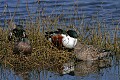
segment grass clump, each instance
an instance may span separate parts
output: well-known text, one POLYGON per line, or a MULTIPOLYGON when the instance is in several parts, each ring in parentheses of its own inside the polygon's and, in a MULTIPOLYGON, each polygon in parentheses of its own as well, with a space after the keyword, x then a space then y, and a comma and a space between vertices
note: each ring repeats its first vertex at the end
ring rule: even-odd
POLYGON ((38 67, 38 66, 42 68, 40 69, 49 69, 53 67, 51 66, 54 66, 66 63, 68 61, 73 60, 70 57, 74 55, 72 53, 67 51, 68 50, 61 50, 63 49, 59 50, 58 48, 54 47, 52 43, 51 43, 47 40, 46 39, 43 33, 38 30, 38 27, 30 27, 30 25, 26 25, 27 27, 26 26, 26 31, 28 35, 28 37, 31 43, 33 50, 32 49, 32 54, 30 56, 18 55, 12 53, 13 48, 14 46, 14 42, 12 42, 8 41, 7 36, 8 36, 8 32, 10 32, 6 29, 4 30, 0 28, 0 37, 1 35, 0 42, 0 53, 1 63, 6 64, 4 65, 8 65, 14 69, 16 66, 21 67, 19 66, 23 67, 22 66, 26 69, 26 68, 29 69, 38 67))
MULTIPOLYGON (((32 46, 33 50, 32 49, 32 54, 28 56, 20 55, 13 54, 13 52, 14 42, 8 40, 7 35, 8 37, 9 30, 7 29, 0 28, 0 59, 2 64, 3 62, 4 66, 9 66, 14 70, 17 72, 23 71, 27 71, 32 69, 39 68, 41 70, 45 69, 59 72, 59 71, 63 69, 63 66, 60 65, 64 65, 62 64, 72 61, 74 61, 75 56, 74 56, 73 52, 68 52, 68 50, 59 49, 56 47, 45 38, 44 33, 44 29, 41 30, 43 31, 40 31, 41 29, 40 23, 26 23, 25 28, 27 34, 32 46)), ((78 30, 78 34, 79 33, 83 31, 84 31, 83 33, 79 35, 78 41, 79 41, 85 44, 90 45, 92 44, 93 45, 98 48, 103 49, 110 50, 117 53, 120 53, 120 43, 117 37, 117 32, 118 30, 115 31, 113 40, 114 40, 112 44, 111 39, 111 37, 109 32, 104 32, 102 31, 100 26, 99 25, 97 29, 90 29, 88 26, 87 31, 85 31, 83 30, 79 32, 78 30), (85 37, 86 35, 90 35, 86 37, 85 37)), ((46 27, 49 31, 50 30, 48 26, 46 27)), ((75 28, 74 24, 73 27, 75 28)))

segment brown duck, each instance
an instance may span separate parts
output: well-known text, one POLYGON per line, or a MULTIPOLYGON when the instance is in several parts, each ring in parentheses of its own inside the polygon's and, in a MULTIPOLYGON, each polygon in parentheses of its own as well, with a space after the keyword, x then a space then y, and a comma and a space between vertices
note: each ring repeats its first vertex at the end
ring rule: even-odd
POLYGON ((115 53, 113 53, 110 51, 105 50, 107 51, 104 50, 101 50, 97 48, 96 48, 92 45, 86 45, 79 42, 78 42, 74 49, 74 51, 75 55, 78 60, 89 61, 98 60, 103 58, 114 54, 115 53))

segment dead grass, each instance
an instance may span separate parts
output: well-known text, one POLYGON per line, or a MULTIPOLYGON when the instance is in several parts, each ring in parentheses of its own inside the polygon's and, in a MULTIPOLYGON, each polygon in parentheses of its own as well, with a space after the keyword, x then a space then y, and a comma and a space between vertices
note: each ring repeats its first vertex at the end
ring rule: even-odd
POLYGON ((42 68, 40 69, 46 69, 56 65, 59 65, 71 60, 73 59, 69 58, 73 56, 73 54, 72 53, 67 51, 68 50, 62 50, 62 49, 60 50, 52 45, 44 36, 44 34, 42 33, 37 29, 33 27, 27 27, 26 29, 29 39, 31 42, 33 50, 32 49, 32 54, 28 56, 21 55, 17 55, 13 54, 12 53, 14 42, 9 42, 7 38, 8 32, 8 30, 6 30, 0 29, 0 37, 1 35, 0 44, 1 44, 0 49, 0 54, 1 62, 6 66, 8 65, 13 68, 17 66, 19 67, 22 66, 25 68, 31 68, 29 69, 33 68, 38 67, 38 66, 42 68))
MULTIPOLYGON (((62 68, 61 64, 62 65, 67 62, 69 61, 73 61, 75 57, 73 53, 74 52, 68 52, 68 50, 62 49, 61 50, 55 47, 47 40, 46 39, 43 32, 41 31, 39 31, 41 27, 37 25, 39 25, 39 23, 35 24, 32 23, 26 24, 26 31, 28 35, 28 37, 31 42, 33 50, 32 49, 32 54, 28 56, 21 55, 17 55, 13 54, 12 53, 14 42, 9 42, 7 38, 8 32, 9 32, 8 29, 4 29, 0 28, 0 59, 2 64, 3 62, 4 66, 8 66, 15 70, 15 71, 19 73, 21 71, 27 71, 32 69, 35 68, 40 67, 38 68, 42 70, 45 69, 53 70, 54 71, 53 67, 57 69, 54 69, 59 71, 60 67, 62 68)), ((110 35, 108 33, 104 33, 104 37, 100 29, 97 30, 99 31, 91 30, 89 34, 92 34, 88 37, 83 41, 82 41, 83 37, 81 36, 79 37, 79 41, 80 41, 86 44, 91 44, 102 49, 105 49, 113 51, 117 53, 119 53, 120 51, 120 42, 117 41, 117 37, 114 37, 114 43, 111 43, 110 40, 110 35)), ((117 33, 113 34, 116 35, 116 34, 117 33)))

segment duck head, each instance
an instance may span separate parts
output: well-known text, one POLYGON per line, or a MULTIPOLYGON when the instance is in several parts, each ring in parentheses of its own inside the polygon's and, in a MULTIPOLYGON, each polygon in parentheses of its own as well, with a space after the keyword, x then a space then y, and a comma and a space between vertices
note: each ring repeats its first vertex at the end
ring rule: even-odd
POLYGON ((62 34, 63 38, 62 40, 63 46, 65 46, 67 48, 72 49, 76 46, 77 42, 78 35, 76 31, 72 30, 68 30, 67 33, 68 34, 62 34))
POLYGON ((78 38, 78 35, 76 31, 72 30, 68 30, 67 33, 70 37, 74 38, 78 38))
POLYGON ((21 40, 21 38, 26 38, 27 36, 25 30, 24 30, 22 25, 16 25, 16 27, 11 30, 8 36, 8 40, 10 41, 14 38, 13 37, 17 40, 21 40))

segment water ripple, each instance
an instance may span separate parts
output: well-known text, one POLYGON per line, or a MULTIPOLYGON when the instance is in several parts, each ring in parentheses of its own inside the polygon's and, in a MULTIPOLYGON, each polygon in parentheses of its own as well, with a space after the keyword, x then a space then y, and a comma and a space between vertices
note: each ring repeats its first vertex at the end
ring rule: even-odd
POLYGON ((20 17, 18 18, 23 18, 28 16, 28 9, 31 14, 35 14, 37 15, 34 17, 40 16, 38 15, 37 14, 37 13, 41 12, 40 13, 44 12, 44 14, 40 14, 41 17, 42 16, 49 16, 53 15, 55 16, 64 15, 60 18, 66 19, 69 21, 68 19, 72 19, 71 18, 74 20, 79 19, 77 18, 81 17, 84 13, 86 21, 90 20, 91 17, 97 15, 95 14, 99 14, 97 16, 102 20, 104 18, 106 18, 106 23, 112 23, 111 21, 113 20, 109 19, 109 17, 113 17, 116 21, 117 20, 120 18, 120 13, 119 15, 120 9, 120 4, 119 6, 120 1, 116 0, 108 0, 110 1, 104 0, 99 1, 95 0, 76 0, 78 1, 70 0, 40 0, 38 3, 37 0, 2 0, 0 2, 0 18, 3 19, 10 18, 10 14, 13 15, 15 11, 17 11, 15 16, 16 18, 20 17), (16 1, 19 1, 19 4, 17 5, 17 4, 18 2, 16 1), (16 9, 17 6, 19 7, 16 9), (4 16, 3 14, 4 11, 4 16))

